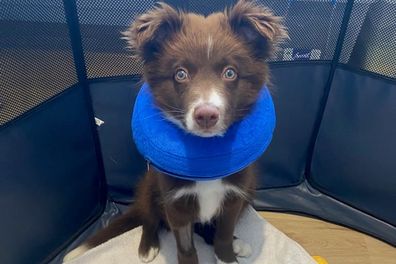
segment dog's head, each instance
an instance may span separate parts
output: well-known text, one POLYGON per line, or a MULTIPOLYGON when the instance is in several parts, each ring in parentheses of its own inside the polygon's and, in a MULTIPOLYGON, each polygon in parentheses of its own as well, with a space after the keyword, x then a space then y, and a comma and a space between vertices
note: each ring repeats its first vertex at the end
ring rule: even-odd
POLYGON ((178 11, 168 5, 161 3, 154 9, 138 17, 125 34, 130 46, 144 63, 144 77, 150 86, 156 103, 168 119, 192 134, 207 137, 223 134, 231 124, 245 116, 257 99, 261 88, 268 79, 268 68, 265 60, 272 55, 277 46, 287 35, 280 18, 273 15, 271 11, 251 1, 241 0, 233 7, 221 13, 214 13, 206 17, 200 15, 178 11))

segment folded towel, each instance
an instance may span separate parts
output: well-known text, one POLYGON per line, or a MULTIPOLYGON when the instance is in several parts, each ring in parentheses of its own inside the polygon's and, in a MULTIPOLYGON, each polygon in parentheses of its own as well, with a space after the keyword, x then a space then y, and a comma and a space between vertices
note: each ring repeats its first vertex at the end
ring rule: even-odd
MULTIPOLYGON (((249 264, 253 263, 262 264, 314 264, 316 263, 302 247, 297 243, 278 230, 260 216, 252 207, 248 207, 244 212, 239 221, 236 227, 235 236, 250 244, 252 248, 252 255, 247 258, 237 258, 240 264, 249 264)), ((138 247, 142 231, 140 227, 123 234, 87 252, 78 258, 67 264, 134 264, 141 263, 138 257, 138 247)), ((158 255, 151 263, 154 264, 177 264, 176 244, 172 233, 164 230, 160 235, 160 251, 158 255)), ((200 264, 215 264, 215 260, 213 247, 205 243, 201 237, 195 235, 194 238, 200 264)))

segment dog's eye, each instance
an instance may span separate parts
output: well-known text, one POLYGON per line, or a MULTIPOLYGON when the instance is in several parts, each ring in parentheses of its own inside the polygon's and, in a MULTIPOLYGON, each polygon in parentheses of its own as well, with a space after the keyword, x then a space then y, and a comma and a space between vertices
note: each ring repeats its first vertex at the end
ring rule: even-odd
POLYGON ((189 77, 187 71, 183 69, 178 69, 175 74, 175 77, 174 77, 176 81, 181 82, 186 81, 189 77))
POLYGON ((232 68, 226 68, 223 72, 223 78, 227 80, 235 80, 237 78, 237 74, 235 70, 232 68))

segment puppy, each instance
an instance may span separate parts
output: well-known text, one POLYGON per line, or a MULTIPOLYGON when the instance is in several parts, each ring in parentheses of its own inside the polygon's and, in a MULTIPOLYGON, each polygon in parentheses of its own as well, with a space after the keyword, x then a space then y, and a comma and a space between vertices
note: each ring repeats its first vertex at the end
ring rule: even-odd
MULTIPOLYGON (((168 120, 187 132, 202 137, 222 136, 232 124, 247 115, 257 99, 263 84, 269 82, 269 72, 266 60, 273 55, 277 45, 288 36, 279 17, 274 16, 272 12, 254 2, 241 0, 235 6, 220 13, 214 13, 206 17, 200 15, 178 11, 164 3, 160 3, 156 8, 138 17, 125 34, 130 47, 142 60, 144 67, 144 79, 150 86, 155 102, 168 120)), ((255 175, 251 166, 237 173, 220 180, 196 182, 174 178, 150 168, 137 188, 136 201, 127 212, 66 256, 64 260, 69 260, 102 243, 141 224, 143 231, 139 247, 139 258, 144 262, 151 262, 159 252, 159 242, 158 231, 163 226, 171 230, 176 238, 178 260, 179 264, 198 264, 198 259, 193 240, 193 227, 195 223, 213 223, 216 227, 213 242, 217 263, 237 263, 237 257, 248 257, 252 252, 248 244, 234 237, 234 228, 242 211, 250 200, 255 188, 255 175)))

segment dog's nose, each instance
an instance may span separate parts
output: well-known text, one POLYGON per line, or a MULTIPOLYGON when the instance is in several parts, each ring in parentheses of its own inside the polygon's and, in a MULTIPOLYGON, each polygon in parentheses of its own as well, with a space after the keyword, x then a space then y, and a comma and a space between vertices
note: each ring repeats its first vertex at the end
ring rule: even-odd
POLYGON ((196 123, 202 128, 203 128, 207 129, 212 127, 215 126, 219 119, 219 113, 220 115, 218 108, 212 105, 208 104, 202 104, 204 105, 197 106, 194 111, 194 118, 196 123))

